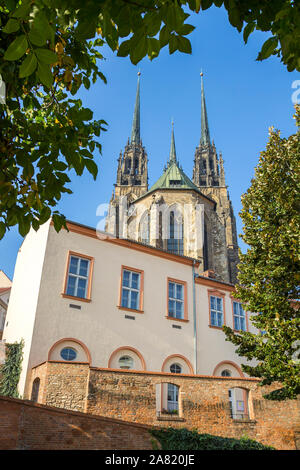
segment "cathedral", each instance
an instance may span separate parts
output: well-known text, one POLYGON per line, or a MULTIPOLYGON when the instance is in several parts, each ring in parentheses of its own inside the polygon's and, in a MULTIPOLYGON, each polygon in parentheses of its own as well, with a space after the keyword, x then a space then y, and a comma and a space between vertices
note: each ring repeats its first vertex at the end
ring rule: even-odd
POLYGON ((201 272, 210 271, 215 278, 227 282, 236 283, 238 251, 236 223, 225 180, 224 164, 221 152, 217 153, 215 145, 210 136, 202 73, 201 78, 201 133, 199 145, 195 148, 193 175, 192 181, 185 173, 176 154, 174 127, 172 122, 171 142, 169 159, 160 178, 149 188, 148 183, 148 156, 142 142, 140 128, 140 74, 139 72, 131 135, 123 152, 119 154, 116 183, 110 203, 106 224, 106 231, 120 237, 127 238, 165 250, 199 260, 201 272))

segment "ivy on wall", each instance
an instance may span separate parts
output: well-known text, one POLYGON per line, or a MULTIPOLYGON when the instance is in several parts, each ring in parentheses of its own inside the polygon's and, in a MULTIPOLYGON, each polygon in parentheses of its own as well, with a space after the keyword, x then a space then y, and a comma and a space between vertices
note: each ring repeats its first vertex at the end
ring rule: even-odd
MULTIPOLYGON (((162 450, 274 450, 274 448, 262 444, 245 436, 239 439, 235 438, 229 438, 205 434, 200 434, 195 430, 189 430, 185 428, 176 428, 168 427, 170 428, 153 429, 149 432, 159 441, 162 450)), ((152 442, 153 449, 157 448, 156 442, 152 442)))
POLYGON ((18 398, 19 396, 17 389, 18 384, 22 367, 24 340, 22 339, 19 343, 17 342, 10 344, 6 344, 6 356, 5 363, 1 366, 0 371, 0 395, 18 398))

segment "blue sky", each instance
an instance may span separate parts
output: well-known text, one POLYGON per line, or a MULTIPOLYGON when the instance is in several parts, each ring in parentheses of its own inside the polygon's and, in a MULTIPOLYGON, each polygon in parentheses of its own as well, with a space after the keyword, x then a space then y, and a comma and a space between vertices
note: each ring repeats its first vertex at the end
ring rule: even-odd
MULTIPOLYGON (((117 160, 119 153, 124 147, 130 134, 136 89, 137 71, 141 70, 141 136, 149 157, 149 185, 153 184, 159 177, 169 154, 172 118, 174 119, 177 156, 185 171, 191 178, 195 148, 199 144, 201 123, 200 118, 200 72, 203 68, 210 133, 218 151, 222 151, 225 164, 225 176, 237 220, 238 233, 242 232, 242 224, 238 214, 241 208, 240 196, 248 189, 261 151, 265 149, 270 125, 280 129, 284 137, 296 132, 293 118, 292 83, 300 78, 297 72, 289 73, 277 57, 261 62, 255 60, 261 46, 268 35, 258 32, 250 36, 248 44, 244 45, 242 36, 229 24, 225 10, 214 7, 192 16, 189 22, 197 27, 189 36, 192 44, 192 54, 188 55, 177 52, 170 56, 166 47, 154 62, 144 59, 137 66, 133 66, 128 58, 119 58, 108 49, 104 49, 105 60, 99 64, 108 81, 107 85, 100 81, 80 93, 84 105, 94 110, 94 119, 104 119, 109 123, 108 130, 101 135, 102 155, 96 154, 95 158, 99 165, 99 174, 95 182, 88 172, 79 178, 71 172, 73 194, 64 196, 58 207, 69 219, 95 227, 100 219, 95 215, 98 204, 109 202, 116 178, 117 160)), ((22 240, 15 227, 0 242, 0 268, 12 278, 17 254, 22 240)), ((246 247, 240 240, 241 247, 244 252, 246 247)))

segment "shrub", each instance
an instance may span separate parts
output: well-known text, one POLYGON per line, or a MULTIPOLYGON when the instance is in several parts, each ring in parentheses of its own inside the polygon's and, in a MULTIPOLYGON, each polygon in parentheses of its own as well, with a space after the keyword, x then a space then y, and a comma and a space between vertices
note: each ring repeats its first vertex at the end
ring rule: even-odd
POLYGON ((151 430, 151 434, 160 442, 162 450, 274 450, 274 448, 262 444, 254 440, 244 437, 240 439, 223 437, 206 434, 200 434, 195 430, 189 430, 185 428, 177 429, 169 427, 171 428, 153 429, 151 430))

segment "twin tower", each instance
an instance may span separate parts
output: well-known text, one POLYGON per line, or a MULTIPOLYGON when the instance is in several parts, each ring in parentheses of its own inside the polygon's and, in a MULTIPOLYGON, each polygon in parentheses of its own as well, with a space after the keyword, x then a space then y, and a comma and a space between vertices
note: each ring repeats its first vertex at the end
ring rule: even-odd
POLYGON ((148 183, 148 157, 142 142, 140 132, 140 74, 139 72, 131 136, 118 158, 117 179, 110 203, 106 223, 106 231, 114 234, 118 237, 128 238, 178 255, 191 257, 200 261, 200 273, 231 283, 236 283, 238 252, 236 223, 231 203, 225 182, 225 177, 222 154, 217 152, 214 143, 210 138, 203 82, 203 76, 201 72, 201 138, 195 152, 193 174, 192 180, 185 174, 177 159, 173 125, 172 126, 170 154, 169 160, 157 182, 149 190, 148 183))

